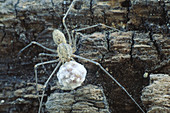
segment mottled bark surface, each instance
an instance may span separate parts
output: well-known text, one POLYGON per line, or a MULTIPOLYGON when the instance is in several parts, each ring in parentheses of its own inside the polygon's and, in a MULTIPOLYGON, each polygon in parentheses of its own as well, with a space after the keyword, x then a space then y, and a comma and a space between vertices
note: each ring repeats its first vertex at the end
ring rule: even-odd
POLYGON ((49 112, 52 113, 58 113, 62 112, 67 113, 73 112, 71 113, 84 113, 82 112, 91 113, 110 113, 107 101, 102 88, 97 86, 91 85, 86 85, 88 86, 84 86, 70 92, 57 93, 53 93, 48 99, 46 103, 46 107, 49 112))
MULTIPOLYGON (((102 23, 120 30, 121 31, 116 31, 105 28, 99 27, 84 31, 82 31, 85 37, 79 37, 77 43, 77 49, 76 54, 97 61, 113 75, 128 91, 141 106, 143 105, 140 99, 142 88, 149 84, 149 78, 144 78, 143 75, 145 71, 152 73, 170 73, 170 67, 169 63, 170 53, 169 20, 169 14, 170 4, 168 0, 161 1, 153 0, 79 0, 73 8, 66 19, 66 23, 70 31, 76 29, 99 23, 102 23)), ((29 0, 0 0, 0 80, 0 112, 10 112, 23 113, 30 112, 34 113, 37 112, 39 103, 36 94, 35 90, 34 65, 42 60, 38 57, 38 54, 42 52, 47 52, 39 47, 33 46, 27 49, 18 57, 16 56, 21 49, 32 41, 36 41, 49 48, 56 49, 57 45, 53 41, 51 35, 53 29, 59 29, 67 36, 67 34, 62 24, 62 18, 66 12, 70 3, 70 0, 65 0, 66 2, 62 0, 42 0, 37 1, 29 0)), ((135 113, 140 111, 127 95, 105 74, 98 67, 93 64, 76 59, 81 63, 85 65, 88 71, 87 77, 85 82, 83 85, 91 84, 98 85, 102 85, 108 102, 110 110, 114 113, 133 112, 135 113)), ((44 72, 44 68, 40 67, 38 75, 39 91, 42 91, 42 86, 49 75, 56 65, 56 64, 45 66, 46 70, 44 72)), ((46 94, 46 98, 55 91, 53 87, 56 85, 56 77, 53 77, 48 86, 46 94)), ((42 57, 43 62, 54 58, 52 57, 42 57)), ((44 107, 42 111, 47 111, 44 107)), ((43 100, 45 104, 47 99, 43 100)))
POLYGON ((142 91, 142 95, 141 100, 142 98, 143 103, 148 110, 148 113, 169 113, 170 111, 170 107, 169 109, 170 105, 170 76, 167 74, 151 74, 150 77, 150 82, 149 86, 145 87, 142 91))

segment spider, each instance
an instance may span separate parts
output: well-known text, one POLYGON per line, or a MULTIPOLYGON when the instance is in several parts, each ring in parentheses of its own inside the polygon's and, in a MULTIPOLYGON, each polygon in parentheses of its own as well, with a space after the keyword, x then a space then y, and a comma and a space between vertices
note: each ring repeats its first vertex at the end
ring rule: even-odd
MULTIPOLYGON (((72 31, 72 35, 70 35, 69 31, 65 23, 65 20, 71 9, 77 0, 73 0, 64 16, 62 21, 65 29, 68 35, 68 40, 69 38, 68 44, 65 37, 65 36, 62 32, 57 29, 54 30, 52 34, 53 39, 55 43, 56 44, 58 45, 57 50, 55 50, 48 48, 37 42, 33 41, 22 49, 20 50, 19 55, 27 48, 34 44, 41 47, 46 50, 55 54, 52 54, 42 53, 38 55, 45 56, 53 56, 58 57, 57 59, 49 61, 39 63, 34 66, 35 76, 36 81, 36 85, 37 95, 39 99, 39 94, 37 88, 38 77, 37 76, 37 67, 42 65, 53 63, 58 63, 54 70, 52 72, 49 77, 46 81, 43 87, 42 97, 41 98, 40 102, 39 109, 38 113, 42 112, 41 111, 42 104, 45 91, 45 89, 50 80, 60 66, 62 67, 64 65, 69 62, 75 61, 74 60, 74 58, 76 58, 92 63, 96 65, 102 70, 103 70, 105 74, 109 76, 117 85, 121 87, 124 92, 125 90, 125 92, 138 107, 143 113, 145 113, 143 109, 140 106, 133 98, 128 92, 113 76, 106 70, 102 67, 102 65, 97 62, 74 54, 76 51, 76 43, 77 39, 73 37, 73 33, 83 36, 84 35, 79 32, 81 31, 99 26, 105 27, 108 28, 115 30, 118 30, 104 24, 98 24, 83 28, 77 29, 72 31)), ((75 87, 71 87, 72 90, 77 87, 77 86, 75 87)), ((81 82, 83 82, 82 80, 81 82)))

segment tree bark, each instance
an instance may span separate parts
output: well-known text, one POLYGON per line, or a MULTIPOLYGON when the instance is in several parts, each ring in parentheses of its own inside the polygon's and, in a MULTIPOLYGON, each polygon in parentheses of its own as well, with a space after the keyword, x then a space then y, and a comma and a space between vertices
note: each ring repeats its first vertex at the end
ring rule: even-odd
MULTIPOLYGON (((101 26, 80 32, 85 36, 77 39, 77 50, 75 54, 97 61, 121 83, 141 106, 145 109, 140 99, 142 88, 149 84, 149 78, 144 78, 143 75, 145 72, 149 73, 161 73, 168 74, 170 71, 170 62, 169 64, 170 54, 169 19, 170 14, 169 12, 170 6, 169 0, 118 0, 80 0, 78 3, 77 1, 66 19, 66 23, 69 30, 77 29, 100 23, 119 29, 118 31, 112 30, 101 26)), ((36 41, 49 48, 56 49, 57 45, 53 42, 51 34, 54 29, 59 29, 67 36, 66 31, 62 23, 62 19, 68 8, 71 2, 70 0, 50 0, 39 0, 35 1, 31 0, 0 0, 0 80, 0 112, 15 112, 19 113, 32 112, 37 112, 39 103, 35 91, 34 65, 39 62, 54 59, 53 57, 47 57, 39 58, 38 54, 46 51, 34 45, 25 50, 20 56, 17 56, 20 50, 32 41, 36 41)), ((86 66, 88 72, 86 80, 83 85, 91 84, 98 85, 102 85, 111 111, 112 113, 135 112, 141 112, 127 95, 115 83, 95 65, 78 59, 74 59, 86 66)), ((45 66, 46 70, 42 67, 38 68, 38 75, 39 91, 42 91, 42 85, 43 85, 54 68, 55 64, 51 65, 45 66)), ((46 92, 46 98, 55 91, 53 88, 56 84, 57 78, 55 76, 50 82, 46 92)), ((45 104, 47 99, 43 100, 45 104)), ((46 111, 44 106, 44 111, 46 111)))

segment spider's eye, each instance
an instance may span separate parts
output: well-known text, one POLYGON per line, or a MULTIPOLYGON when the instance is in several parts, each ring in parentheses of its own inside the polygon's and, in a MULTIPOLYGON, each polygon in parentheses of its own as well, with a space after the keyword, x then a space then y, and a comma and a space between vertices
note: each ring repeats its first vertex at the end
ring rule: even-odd
POLYGON ((58 40, 59 44, 61 41, 59 38, 58 40))

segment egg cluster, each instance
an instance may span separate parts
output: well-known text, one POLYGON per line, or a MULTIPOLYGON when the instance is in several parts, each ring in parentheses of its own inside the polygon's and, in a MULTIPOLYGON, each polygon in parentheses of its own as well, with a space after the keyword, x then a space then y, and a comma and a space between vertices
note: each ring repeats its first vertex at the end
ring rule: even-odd
POLYGON ((84 82, 87 72, 87 71, 84 66, 79 63, 75 61, 71 61, 67 62, 61 66, 57 74, 57 76, 59 83, 62 87, 62 89, 67 90, 71 90, 77 88, 78 86, 82 86, 80 85, 84 82))

